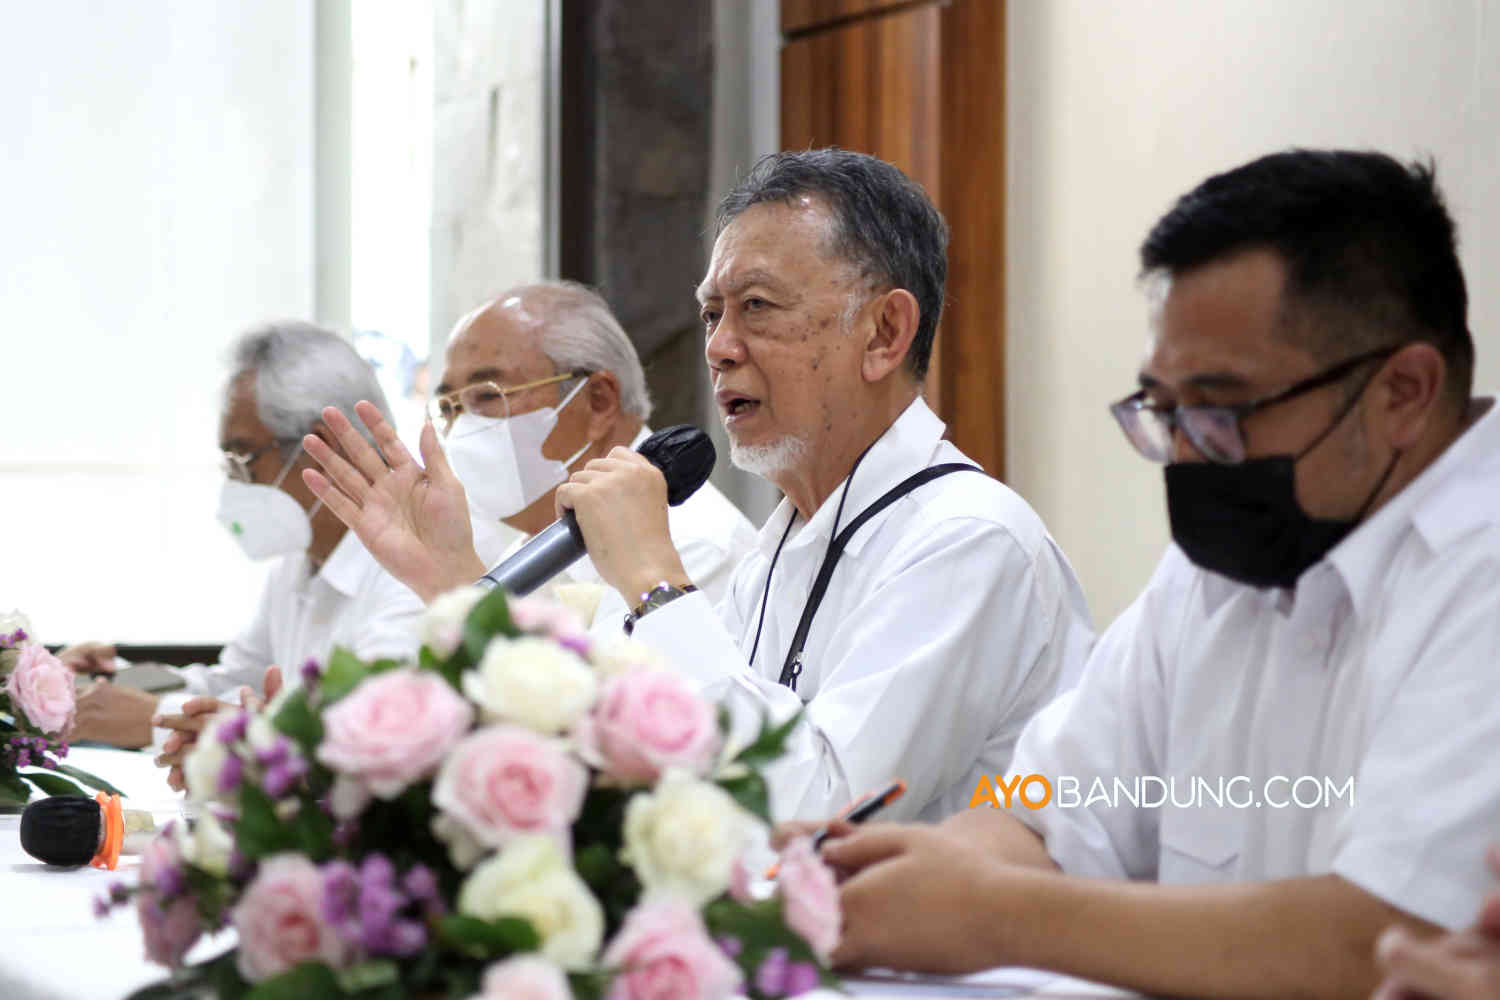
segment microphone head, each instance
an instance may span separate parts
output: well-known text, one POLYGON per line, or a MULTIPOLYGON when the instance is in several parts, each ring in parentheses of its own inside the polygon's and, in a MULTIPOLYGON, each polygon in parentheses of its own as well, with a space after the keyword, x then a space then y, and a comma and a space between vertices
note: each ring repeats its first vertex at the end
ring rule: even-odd
POLYGON ((716 460, 716 452, 712 442, 705 432, 693 425, 676 425, 653 433, 638 447, 637 451, 662 470, 668 487, 668 501, 671 506, 679 505, 703 485, 712 470, 716 460))
POLYGON ((88 864, 98 851, 103 820, 100 806, 94 799, 73 795, 48 797, 26 806, 21 816, 20 835, 22 847, 31 856, 49 865, 74 867, 88 864))

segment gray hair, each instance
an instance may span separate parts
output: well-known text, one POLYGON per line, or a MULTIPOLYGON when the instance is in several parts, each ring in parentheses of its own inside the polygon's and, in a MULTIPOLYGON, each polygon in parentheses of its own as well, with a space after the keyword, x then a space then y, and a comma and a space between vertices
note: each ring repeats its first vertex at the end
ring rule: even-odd
POLYGON ((499 297, 501 302, 513 295, 524 297, 528 310, 538 315, 542 322, 538 346, 559 372, 575 369, 612 372, 619 382, 621 410, 644 421, 649 419, 653 406, 640 360, 633 344, 603 298, 588 286, 572 281, 552 280, 510 289, 499 297))
POLYGON ((246 374, 254 375, 258 416, 288 454, 319 423, 323 407, 334 406, 346 414, 354 425, 373 444, 372 436, 354 413, 354 404, 361 400, 371 401, 394 427, 394 417, 372 366, 356 352, 352 345, 334 332, 299 320, 281 320, 254 327, 239 336, 230 348, 230 384, 246 374))

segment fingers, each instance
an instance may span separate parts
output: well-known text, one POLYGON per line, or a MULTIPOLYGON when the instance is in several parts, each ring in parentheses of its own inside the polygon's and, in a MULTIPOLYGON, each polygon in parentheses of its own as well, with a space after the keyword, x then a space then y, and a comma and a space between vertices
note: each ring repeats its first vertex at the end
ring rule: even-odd
POLYGON ((771 846, 778 851, 782 850, 794 839, 804 836, 811 836, 824 827, 824 823, 816 821, 789 821, 777 825, 773 830, 771 836, 771 846))
POLYGON ((182 712, 187 715, 195 716, 212 715, 224 706, 217 698, 210 696, 201 696, 190 699, 182 705, 182 712))
POLYGON ((430 421, 424 423, 419 435, 419 448, 423 461, 423 465, 429 476, 438 481, 444 482, 457 479, 447 461, 445 453, 438 440, 436 430, 430 421))
POLYGON ((822 856, 828 863, 850 871, 858 871, 869 866, 905 853, 914 828, 893 824, 885 824, 863 828, 836 840, 830 839, 823 845, 822 856))
POLYGON ((177 791, 183 791, 185 788, 185 778, 181 765, 173 765, 168 772, 167 783, 172 790, 177 791))
POLYGON ((276 665, 268 666, 263 682, 263 689, 267 700, 273 699, 283 687, 283 673, 280 667, 276 665))
POLYGON ((367 401, 361 401, 354 406, 356 413, 374 438, 384 458, 384 464, 394 469, 414 464, 412 457, 398 436, 393 426, 387 421, 376 406, 367 401))
MULTIPOLYGON (((1382 933, 1376 944, 1377 963, 1405 990, 1455 998, 1477 996, 1473 989, 1482 973, 1480 968, 1485 959, 1474 954, 1472 948, 1455 946, 1455 942, 1463 935, 1451 935, 1425 942, 1403 927, 1394 926, 1382 933)), ((1500 960, 1500 955, 1491 955, 1490 961, 1500 960)))
POLYGON ((358 521, 362 508, 331 483, 326 477, 315 470, 305 469, 301 474, 305 484, 342 523, 353 529, 358 521))
MULTIPOLYGON (((366 482, 374 482, 387 472, 387 463, 342 412, 333 407, 327 407, 321 412, 324 422, 334 434, 347 462, 362 474, 366 482)), ((321 465, 328 466, 321 458, 315 455, 321 465)), ((327 447, 325 441, 325 449, 332 455, 334 450, 327 447)), ((336 472, 333 477, 338 481, 336 472)))
POLYGON ((155 727, 172 729, 196 735, 200 732, 212 717, 206 714, 194 715, 189 715, 184 712, 179 714, 155 715, 151 721, 155 727))
MULTIPOLYGON (((370 490, 373 478, 365 476, 319 437, 315 435, 306 435, 303 439, 304 448, 317 461, 324 471, 322 477, 326 481, 331 481, 335 487, 357 506, 361 506, 370 490)), ((314 484, 308 477, 308 473, 317 473, 309 468, 303 472, 303 479, 311 488, 314 484)))

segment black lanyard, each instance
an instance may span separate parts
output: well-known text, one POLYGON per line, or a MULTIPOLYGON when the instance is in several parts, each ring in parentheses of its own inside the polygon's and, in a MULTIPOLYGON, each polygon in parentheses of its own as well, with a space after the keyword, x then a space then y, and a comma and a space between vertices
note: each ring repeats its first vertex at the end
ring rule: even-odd
MULTIPOLYGON (((899 483, 862 511, 831 541, 810 592, 784 662, 778 683, 795 690, 802 670, 803 652, 812 622, 825 596, 834 570, 851 538, 867 521, 893 503, 930 481, 957 472, 965 471, 984 472, 979 467, 966 463, 944 463, 923 469, 899 483)), ((780 544, 769 568, 766 590, 762 603, 761 620, 762 625, 770 594, 770 577, 781 549, 780 544)), ((794 510, 781 541, 785 541, 796 515, 794 510)), ((758 626, 751 662, 759 643, 760 631, 758 626)))

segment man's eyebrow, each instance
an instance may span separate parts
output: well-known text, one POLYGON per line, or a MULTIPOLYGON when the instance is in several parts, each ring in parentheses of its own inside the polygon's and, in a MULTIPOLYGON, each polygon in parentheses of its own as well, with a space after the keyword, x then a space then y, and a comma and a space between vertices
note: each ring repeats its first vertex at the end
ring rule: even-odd
MULTIPOLYGON (((1251 385, 1250 379, 1232 372, 1208 372, 1192 375, 1181 381, 1182 385, 1200 389, 1236 390, 1245 388, 1251 385)), ((1138 377, 1138 384, 1143 389, 1149 390, 1163 388, 1166 384, 1147 372, 1139 372, 1138 377)))
MULTIPOLYGON (((502 388, 509 382, 514 381, 506 370, 496 367, 487 367, 474 370, 464 384, 465 386, 488 381, 497 382, 502 388)), ((435 394, 440 395, 453 391, 453 388, 445 378, 435 389, 435 394)))

